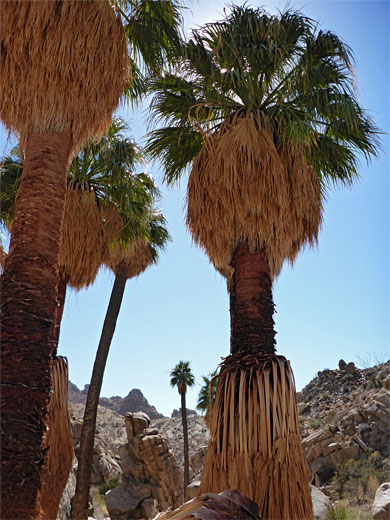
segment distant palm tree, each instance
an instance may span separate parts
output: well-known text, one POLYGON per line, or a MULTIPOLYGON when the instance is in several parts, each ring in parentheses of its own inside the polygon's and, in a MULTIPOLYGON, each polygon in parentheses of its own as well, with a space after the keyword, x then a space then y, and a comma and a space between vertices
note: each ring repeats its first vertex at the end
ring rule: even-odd
POLYGON ((99 135, 107 128, 128 79, 129 67, 125 37, 121 24, 108 0, 96 2, 54 2, 50 0, 6 0, 1 2, 0 15, 0 118, 8 129, 20 137, 25 153, 25 163, 15 208, 15 218, 9 251, 2 276, 2 339, 1 362, 2 404, 1 414, 3 435, 1 445, 2 474, 7 476, 1 487, 1 509, 4 518, 37 518, 39 506, 38 501, 42 469, 46 459, 43 441, 46 429, 45 419, 51 384, 50 365, 56 342, 55 327, 57 304, 59 246, 65 204, 67 170, 72 152, 78 150, 87 138, 99 135))
POLYGON ((159 250, 164 249, 169 239, 165 219, 160 212, 145 208, 145 235, 133 239, 127 244, 123 242, 113 249, 105 261, 106 265, 115 273, 115 279, 103 326, 94 364, 85 407, 78 456, 78 464, 75 494, 72 500, 72 518, 79 520, 87 518, 94 443, 96 424, 97 411, 102 383, 108 354, 118 318, 127 280, 137 276, 144 272, 148 266, 155 264, 158 260, 159 250))
POLYGON ((170 374, 170 383, 173 388, 177 386, 181 399, 181 410, 184 445, 184 501, 187 497, 187 487, 189 483, 189 466, 188 443, 187 412, 186 414, 186 395, 187 387, 191 387, 195 384, 195 379, 190 367, 190 362, 186 361, 180 361, 172 370, 170 374))
POLYGON ((199 393, 197 404, 196 408, 201 412, 206 413, 205 418, 206 424, 210 426, 211 415, 212 409, 215 403, 217 391, 218 379, 218 372, 219 371, 215 370, 207 376, 202 375, 203 383, 199 393))
POLYGON ((190 167, 187 196, 187 224, 195 242, 201 245, 218 271, 226 277, 230 296, 231 332, 230 353, 221 366, 209 447, 207 451, 200 492, 215 492, 236 487, 258 503, 261 517, 293 520, 312 517, 308 469, 300 441, 294 380, 289 361, 275 353, 274 307, 272 285, 286 259, 292 263, 303 246, 316 244, 321 223, 326 187, 339 183, 349 186, 358 177, 358 154, 368 159, 376 155, 378 150, 377 128, 359 105, 355 96, 351 50, 336 34, 319 30, 316 23, 300 13, 289 10, 272 17, 261 9, 233 5, 222 21, 210 23, 194 31, 182 50, 182 58, 174 72, 152 82, 152 112, 158 122, 167 125, 150 132, 147 151, 164 165, 166 182, 173 183, 190 167))

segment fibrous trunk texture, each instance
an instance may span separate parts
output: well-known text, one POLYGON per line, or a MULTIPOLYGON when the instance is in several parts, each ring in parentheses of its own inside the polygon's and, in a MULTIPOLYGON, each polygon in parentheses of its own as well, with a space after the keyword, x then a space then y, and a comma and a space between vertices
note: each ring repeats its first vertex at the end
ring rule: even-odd
POLYGON ((69 276, 61 272, 60 270, 58 287, 57 302, 57 308, 55 330, 56 343, 58 346, 59 339, 60 329, 63 313, 66 296, 67 284, 69 280, 69 276))
POLYGON ((2 461, 1 509, 3 518, 37 519, 37 496, 40 486, 42 468, 46 458, 42 443, 46 427, 45 422, 46 408, 51 385, 50 374, 51 360, 56 348, 55 329, 57 302, 60 233, 63 219, 67 169, 69 161, 71 141, 69 131, 61 134, 31 135, 26 144, 24 169, 16 201, 15 214, 9 253, 5 263, 2 279, 1 419, 2 423, 1 457, 2 461))
POLYGON ((120 268, 118 268, 113 287, 98 347, 94 365, 85 408, 82 428, 78 458, 78 467, 76 479, 76 487, 75 494, 72 500, 72 518, 75 520, 87 520, 88 516, 88 504, 91 474, 97 411, 104 372, 112 338, 114 333, 126 284, 126 277, 120 268))
POLYGON ((189 483, 189 464, 188 441, 188 434, 187 419, 186 406, 185 391, 181 393, 181 405, 182 425, 183 429, 184 461, 184 502, 187 498, 187 487, 189 483))
POLYGON ((268 262, 264 251, 251 252, 246 244, 240 243, 234 251, 231 265, 234 270, 230 286, 231 345, 231 354, 241 351, 250 352, 275 353, 275 336, 273 315, 274 311, 274 306, 272 294, 272 284, 268 262))
POLYGON ((60 357, 53 360, 51 372, 52 390, 48 404, 46 424, 48 428, 44 441, 44 447, 47 451, 47 460, 42 473, 42 485, 39 498, 40 508, 39 520, 53 520, 57 517, 59 504, 71 470, 74 453, 73 446, 73 441, 68 412, 68 367, 66 359, 60 357))
POLYGON ((205 460, 200 493, 212 492, 216 493, 228 489, 238 489, 258 504, 260 518, 276 520, 300 520, 313 518, 311 498, 309 484, 310 472, 305 459, 300 439, 294 378, 289 363, 284 357, 271 354, 245 354, 241 352, 225 359, 220 373, 216 401, 211 419, 211 438, 205 460))

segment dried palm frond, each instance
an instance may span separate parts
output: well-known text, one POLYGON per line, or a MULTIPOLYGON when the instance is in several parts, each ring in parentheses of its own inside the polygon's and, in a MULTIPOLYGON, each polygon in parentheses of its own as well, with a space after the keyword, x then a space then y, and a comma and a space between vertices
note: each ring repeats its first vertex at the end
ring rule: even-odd
POLYGON ((40 520, 52 520, 56 518, 61 497, 69 476, 74 455, 73 442, 68 413, 68 365, 65 358, 57 357, 52 361, 51 372, 52 389, 47 409, 47 432, 44 439, 44 446, 47 450, 47 461, 43 468, 42 483, 39 500, 40 506, 40 520))
POLYGON ((79 148, 87 138, 99 135, 109 126, 112 112, 116 107, 130 73, 125 38, 121 24, 108 0, 99 1, 89 0, 80 1, 66 0, 55 2, 51 0, 2 0, 0 8, 0 46, 2 50, 0 54, 0 116, 7 128, 19 134, 23 142, 31 133, 71 132, 73 148, 79 148))
POLYGON ((235 247, 241 241, 247 242, 251 250, 265 250, 268 258, 272 277, 277 276, 286 258, 293 262, 300 248, 307 243, 312 244, 316 243, 318 230, 321 223, 322 197, 319 178, 306 163, 302 150, 297 147, 286 148, 283 144, 277 148, 273 137, 261 113, 256 112, 236 117, 222 124, 220 129, 206 138, 205 145, 195 158, 189 179, 187 197, 188 204, 187 224, 195 242, 201 245, 217 269, 229 280, 232 270, 230 264, 235 247))
POLYGON ((225 359, 220 372, 216 401, 211 418, 211 438, 206 455, 200 489, 200 493, 211 492, 216 493, 228 489, 238 489, 258 504, 260 518, 298 520, 313 518, 312 505, 309 486, 310 472, 306 463, 300 439, 294 378, 289 362, 283 357, 269 354, 252 355, 240 352, 225 359))
POLYGON ((171 512, 158 514, 154 520, 188 520, 192 518, 196 518, 200 520, 224 520, 229 519, 252 520, 259 520, 257 505, 238 490, 228 490, 219 494, 207 493, 187 502, 176 510, 171 512))
POLYGON ((94 281, 101 265, 109 250, 110 241, 114 240, 122 227, 122 222, 117 210, 109 205, 103 208, 98 205, 95 192, 88 189, 83 189, 69 182, 65 204, 65 214, 60 245, 60 268, 64 274, 69 275, 69 286, 78 289, 91 285, 94 281))
POLYGON ((120 245, 111 251, 110 252, 104 264, 115 273, 117 273, 119 267, 127 279, 135 277, 143 273, 149 265, 153 264, 153 257, 151 247, 147 240, 143 239, 137 239, 128 246, 120 245))

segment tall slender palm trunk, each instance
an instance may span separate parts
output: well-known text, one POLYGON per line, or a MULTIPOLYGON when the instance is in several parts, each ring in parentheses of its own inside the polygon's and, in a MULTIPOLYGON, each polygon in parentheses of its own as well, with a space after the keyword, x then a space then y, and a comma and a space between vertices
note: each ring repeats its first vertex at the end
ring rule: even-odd
POLYGON ((184 502, 187 498, 187 487, 189 483, 189 458, 188 435, 188 429, 187 420, 186 405, 185 392, 181 392, 181 406, 182 424, 183 430, 184 452, 184 502))
POLYGON ((210 427, 211 438, 205 460, 200 493, 211 492, 218 493, 226 489, 238 489, 258 503, 260 518, 284 520, 307 520, 313 518, 309 481, 310 474, 304 455, 300 439, 294 378, 289 362, 282 356, 275 355, 274 307, 272 295, 272 283, 265 251, 251 252, 246 244, 242 243, 237 246, 232 258, 233 276, 230 289, 231 335, 231 354, 224 360, 220 371, 217 394, 210 427))
POLYGON ((76 487, 75 494, 72 500, 72 518, 75 520, 87 520, 88 516, 88 505, 91 475, 97 411, 106 362, 120 309, 127 279, 125 273, 119 265, 116 275, 97 351, 90 384, 84 413, 80 444, 78 455, 78 467, 76 479, 76 487))
POLYGON ((2 425, 1 457, 2 463, 1 506, 3 518, 37 518, 37 497, 41 482, 41 471, 46 458, 42 445, 46 426, 44 421, 51 383, 50 376, 50 363, 56 347, 55 326, 57 302, 59 253, 60 236, 64 212, 67 171, 71 149, 70 132, 59 134, 31 135, 26 142, 24 168, 17 199, 9 253, 5 263, 2 279, 1 417, 2 425))

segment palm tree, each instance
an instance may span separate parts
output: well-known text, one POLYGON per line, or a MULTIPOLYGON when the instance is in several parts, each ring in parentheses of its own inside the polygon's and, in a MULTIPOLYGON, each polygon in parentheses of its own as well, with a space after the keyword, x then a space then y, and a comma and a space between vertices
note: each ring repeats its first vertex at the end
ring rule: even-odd
POLYGON ((181 409, 184 445, 184 501, 187 497, 187 487, 189 483, 189 466, 188 443, 187 412, 186 414, 186 395, 187 387, 192 387, 195 382, 194 376, 190 368, 190 362, 186 361, 180 361, 172 370, 170 374, 170 385, 173 387, 177 386, 181 399, 181 409))
POLYGON ((42 468, 46 458, 42 443, 45 429, 46 406, 50 390, 50 364, 55 345, 54 331, 57 303, 59 241, 64 212, 67 170, 72 151, 81 147, 86 138, 98 135, 109 125, 112 113, 126 84, 129 70, 125 38, 121 25, 108 1, 98 2, 7 0, 2 2, 0 11, 1 41, 0 117, 7 128, 20 136, 25 153, 25 164, 15 208, 15 218, 9 252, 2 277, 2 350, 1 354, 2 408, 2 470, 7 476, 2 485, 2 515, 7 518, 37 518, 37 500, 42 468))
POLYGON ((193 32, 192 37, 183 47, 180 65, 162 80, 153 81, 152 113, 157 120, 166 122, 166 126, 150 132, 147 151, 163 163, 167 184, 175 183, 187 168, 191 168, 187 194, 187 224, 195 242, 201 245, 218 271, 226 277, 230 296, 231 328, 231 354, 222 362, 211 428, 211 439, 205 461, 201 492, 217 492, 229 488, 238 488, 259 504, 260 517, 297 519, 312 517, 308 470, 300 443, 294 382, 289 362, 282 356, 275 355, 272 284, 286 259, 292 263, 303 246, 315 244, 322 219, 323 203, 327 186, 339 183, 350 186, 358 175, 358 154, 368 159, 378 152, 377 128, 356 101, 351 67, 353 60, 350 48, 333 33, 320 31, 314 22, 298 12, 286 11, 277 16, 270 16, 262 9, 233 6, 224 20, 209 24, 193 32))
POLYGON ((218 382, 218 372, 219 371, 215 370, 207 376, 202 375, 203 383, 199 393, 197 404, 196 408, 201 412, 206 413, 205 417, 205 421, 210 429, 211 423, 211 416, 212 408, 214 407, 216 398, 218 382))
MULTIPOLYGON (((121 119, 114 119, 108 131, 99 143, 89 142, 73 160, 69 168, 65 215, 60 247, 60 262, 59 305, 57 313, 57 339, 59 331, 67 284, 74 288, 79 289, 93 283, 99 268, 108 257, 111 245, 121 234, 122 240, 128 240, 144 229, 145 211, 153 202, 158 193, 153 180, 146 174, 137 174, 133 171, 136 162, 142 162, 140 150, 132 140, 123 136, 128 127, 121 119)), ((1 161, 0 176, 2 187, 0 221, 12 231, 13 210, 23 168, 23 155, 18 147, 1 161)), ((58 498, 57 508, 61 497, 61 482, 56 482, 56 489, 60 493, 54 493, 48 482, 54 479, 49 470, 42 478, 41 507, 42 513, 50 518, 55 504, 54 497, 58 498)), ((71 465, 71 458, 62 457, 55 465, 50 460, 51 451, 50 447, 48 464, 57 468, 62 463, 65 478, 62 482, 65 486, 71 465)), ((52 440, 48 446, 55 445, 52 440)), ((56 422, 51 429, 56 427, 56 422)))
POLYGON ((127 246, 124 242, 113 249, 106 260, 106 264, 115 274, 115 279, 96 355, 85 407, 78 457, 78 464, 75 495, 72 500, 72 519, 86 520, 88 516, 88 504, 96 423, 97 411, 104 372, 109 351, 116 325, 127 280, 140 275, 148 266, 157 262, 159 249, 164 249, 169 237, 164 218, 160 212, 146 208, 145 225, 146 225, 145 234, 133 239, 127 246))

